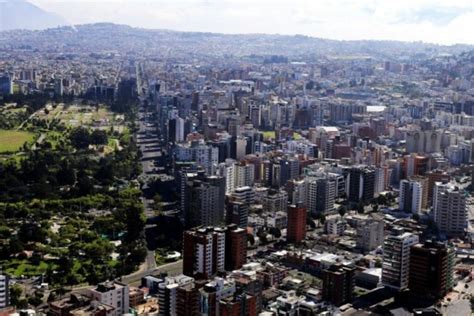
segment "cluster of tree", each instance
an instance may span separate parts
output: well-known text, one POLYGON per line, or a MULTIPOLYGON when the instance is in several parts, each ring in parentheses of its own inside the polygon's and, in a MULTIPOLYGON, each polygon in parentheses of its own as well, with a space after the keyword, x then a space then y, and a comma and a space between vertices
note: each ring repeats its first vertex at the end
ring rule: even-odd
POLYGON ((72 130, 69 134, 70 141, 73 146, 78 149, 85 149, 89 147, 89 145, 103 145, 108 144, 108 136, 106 131, 102 130, 95 130, 91 131, 88 129, 83 127, 79 127, 72 130))
POLYGON ((38 266, 45 254, 59 258, 48 260, 47 282, 56 285, 72 285, 84 282, 88 282, 92 284, 130 273, 144 260, 146 253, 144 234, 145 219, 139 189, 128 188, 112 193, 108 196, 100 195, 73 199, 69 200, 43 201, 36 200, 29 203, 19 202, 12 204, 0 203, 0 212, 3 222, 8 222, 11 227, 19 227, 15 229, 5 225, 0 226, 0 238, 7 241, 0 246, 0 260, 8 260, 14 257, 23 260, 28 260, 30 264, 38 266), (65 219, 58 231, 52 232, 50 216, 65 219), (104 215, 93 215, 86 211, 94 208, 110 209, 109 213, 104 215), (25 250, 34 251, 35 255, 30 258, 26 258, 20 254, 25 250), (121 240, 119 246, 115 247, 109 240, 121 240), (114 251, 118 254, 118 260, 112 260, 111 256, 114 251), (77 204, 78 208, 72 209, 77 204))
POLYGON ((22 111, 18 112, 11 112, 13 113, 5 112, 0 112, 0 129, 12 129, 18 127, 21 123, 27 119, 29 115, 26 111, 22 111))
POLYGON ((58 146, 53 150, 30 150, 20 164, 9 162, 0 163, 0 202, 11 202, 34 199, 32 198, 49 199, 68 198, 84 196, 109 191, 108 186, 115 184, 120 179, 135 179, 140 173, 139 155, 135 143, 130 138, 122 137, 121 142, 122 150, 114 152, 98 160, 94 157, 86 153, 82 154, 75 152, 68 145, 58 146))
POLYGON ((50 94, 45 92, 46 93, 40 93, 22 94, 20 93, 8 95, 3 96, 3 103, 16 103, 20 105, 28 105, 28 113, 32 113, 41 109, 45 107, 48 102, 60 103, 63 102, 72 102, 75 97, 71 95, 55 96, 52 98, 50 94))

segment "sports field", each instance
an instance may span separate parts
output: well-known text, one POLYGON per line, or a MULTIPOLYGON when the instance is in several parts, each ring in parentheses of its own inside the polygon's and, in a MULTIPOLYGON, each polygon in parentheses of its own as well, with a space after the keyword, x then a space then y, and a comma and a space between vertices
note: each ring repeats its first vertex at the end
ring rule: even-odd
POLYGON ((30 132, 11 130, 0 130, 0 153, 10 152, 14 152, 19 151, 25 142, 31 143, 34 140, 35 134, 30 132))

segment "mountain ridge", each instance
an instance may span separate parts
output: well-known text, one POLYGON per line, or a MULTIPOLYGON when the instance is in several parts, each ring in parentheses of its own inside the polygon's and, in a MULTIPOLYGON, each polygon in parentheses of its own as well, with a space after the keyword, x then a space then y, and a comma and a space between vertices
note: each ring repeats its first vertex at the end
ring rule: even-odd
POLYGON ((42 30, 54 27, 70 25, 64 18, 57 14, 46 11, 26 0, 4 0, 0 2, 0 31, 17 30, 42 30))

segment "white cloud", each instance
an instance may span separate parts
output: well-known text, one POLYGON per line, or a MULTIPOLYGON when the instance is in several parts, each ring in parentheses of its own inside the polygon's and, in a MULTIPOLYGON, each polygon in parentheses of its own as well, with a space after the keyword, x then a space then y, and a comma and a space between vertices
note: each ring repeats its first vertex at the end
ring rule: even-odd
POLYGON ((474 44, 474 36, 471 32, 474 28, 474 0, 125 0, 102 0, 98 1, 80 0, 30 0, 34 3, 47 10, 61 14, 70 21, 77 24, 105 21, 150 28, 163 28, 179 30, 233 33, 266 33, 299 34, 338 39, 380 39, 413 41, 418 40, 447 44, 460 42, 474 44))

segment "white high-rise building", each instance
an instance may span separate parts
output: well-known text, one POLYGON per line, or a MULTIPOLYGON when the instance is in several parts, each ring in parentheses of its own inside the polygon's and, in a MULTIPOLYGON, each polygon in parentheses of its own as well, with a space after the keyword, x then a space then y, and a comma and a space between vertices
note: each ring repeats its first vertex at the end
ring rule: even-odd
POLYGON ((120 316, 129 313, 129 289, 128 285, 122 283, 116 282, 105 282, 100 284, 95 288, 90 290, 90 293, 93 298, 101 303, 109 305, 115 308, 115 310, 112 316, 120 316))
POLYGON ((185 137, 184 132, 185 124, 185 120, 179 117, 177 118, 176 119, 176 142, 180 142, 184 141, 185 137))
POLYGON ((400 235, 390 235, 385 238, 383 249, 384 249, 382 272, 382 282, 384 286, 397 290, 405 290, 408 286, 410 251, 410 247, 418 243, 419 239, 417 235, 410 233, 404 233, 400 235))
POLYGON ((255 168, 254 164, 244 163, 236 163, 234 167, 235 169, 234 173, 235 175, 235 182, 234 184, 235 188, 247 186, 253 187, 255 180, 255 168))
POLYGON ((306 186, 306 206, 310 214, 325 214, 330 213, 334 211, 335 207, 334 207, 337 189, 336 186, 336 180, 333 178, 326 175, 319 176, 308 176, 305 178, 306 186))
POLYGON ((261 202, 263 206, 263 211, 266 212, 275 213, 281 211, 286 212, 288 205, 288 195, 286 191, 282 190, 270 190, 262 197, 261 202))
POLYGON ((183 274, 192 277, 203 279, 209 278, 219 272, 225 271, 225 230, 220 228, 201 228, 199 229, 185 231, 183 238, 183 274))
POLYGON ((207 174, 213 174, 218 164, 218 160, 219 156, 218 148, 213 146, 207 145, 202 141, 193 141, 189 143, 185 143, 177 144, 175 151, 176 160, 181 161, 193 161, 200 165, 206 170, 207 174))
POLYGON ((463 189, 455 185, 455 183, 451 182, 444 184, 440 182, 436 182, 434 187, 433 204, 433 218, 439 230, 444 233, 451 236, 456 236, 463 235, 468 223, 468 204, 467 206, 468 193, 463 189))
POLYGON ((399 209, 406 212, 410 212, 414 214, 418 214, 422 211, 423 189, 423 185, 420 181, 412 180, 405 179, 400 182, 399 209))
POLYGON ((188 276, 182 275, 174 277, 167 277, 158 285, 158 289, 159 311, 159 316, 173 315, 177 315, 177 293, 179 287, 194 283, 194 278, 188 276))
POLYGON ((364 251, 372 251, 383 244, 384 240, 384 223, 383 219, 368 218, 363 220, 358 221, 356 228, 357 236, 356 240, 356 244, 358 248, 364 251))
POLYGON ((237 137, 236 142, 236 159, 239 160, 243 158, 246 154, 247 139, 244 137, 237 137))
POLYGON ((6 275, 0 274, 0 308, 3 308, 9 306, 9 277, 6 275))

